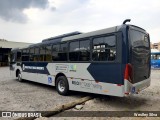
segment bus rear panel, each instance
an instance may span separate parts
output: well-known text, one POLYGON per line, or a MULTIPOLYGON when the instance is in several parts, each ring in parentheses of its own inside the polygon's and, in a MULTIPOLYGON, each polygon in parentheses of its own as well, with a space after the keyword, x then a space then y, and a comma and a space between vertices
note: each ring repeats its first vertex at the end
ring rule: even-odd
POLYGON ((150 45, 149 34, 144 30, 138 27, 134 26, 130 26, 129 31, 129 38, 128 45, 129 43, 128 56, 128 64, 126 64, 125 70, 125 74, 124 79, 126 80, 125 82, 127 87, 125 93, 128 94, 133 93, 137 93, 142 90, 149 86, 150 86, 150 68, 151 70, 150 63, 150 45))

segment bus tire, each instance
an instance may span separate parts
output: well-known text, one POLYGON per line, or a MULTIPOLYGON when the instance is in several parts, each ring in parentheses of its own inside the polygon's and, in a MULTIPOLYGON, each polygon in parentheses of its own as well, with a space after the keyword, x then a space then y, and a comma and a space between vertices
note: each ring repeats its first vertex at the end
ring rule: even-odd
POLYGON ((59 76, 56 81, 56 88, 57 92, 61 95, 65 95, 63 96, 68 95, 69 91, 69 86, 67 78, 64 76, 59 76))
POLYGON ((21 72, 19 70, 18 73, 17 79, 20 83, 21 82, 23 81, 21 72))

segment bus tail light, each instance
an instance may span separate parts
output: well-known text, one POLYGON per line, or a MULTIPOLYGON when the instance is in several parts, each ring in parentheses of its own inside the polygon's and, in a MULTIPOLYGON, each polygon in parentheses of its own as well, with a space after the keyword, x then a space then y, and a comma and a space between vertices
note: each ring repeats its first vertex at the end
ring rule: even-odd
POLYGON ((127 93, 126 91, 125 95, 129 95, 128 91, 127 93))
POLYGON ((126 64, 125 70, 124 79, 127 80, 131 82, 132 78, 132 68, 131 64, 126 64))

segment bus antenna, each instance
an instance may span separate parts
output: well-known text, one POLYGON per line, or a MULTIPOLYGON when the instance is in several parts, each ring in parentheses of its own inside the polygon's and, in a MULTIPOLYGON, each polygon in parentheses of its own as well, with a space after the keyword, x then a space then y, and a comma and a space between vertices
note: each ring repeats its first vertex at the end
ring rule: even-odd
POLYGON ((123 21, 123 24, 127 23, 125 22, 130 22, 131 20, 132 19, 127 19, 123 21))

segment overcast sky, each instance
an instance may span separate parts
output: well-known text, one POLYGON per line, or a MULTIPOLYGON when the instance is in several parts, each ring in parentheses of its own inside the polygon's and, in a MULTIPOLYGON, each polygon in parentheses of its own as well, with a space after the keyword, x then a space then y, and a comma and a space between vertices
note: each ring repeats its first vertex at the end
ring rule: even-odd
POLYGON ((141 27, 147 30, 148 33, 150 34, 151 42, 160 42, 160 0, 0 0, 0 39, 6 39, 10 41, 14 41, 35 43, 40 42, 44 39, 58 35, 75 31, 87 32, 101 29, 118 25, 122 24, 123 20, 130 17, 131 21, 130 23, 141 27))

